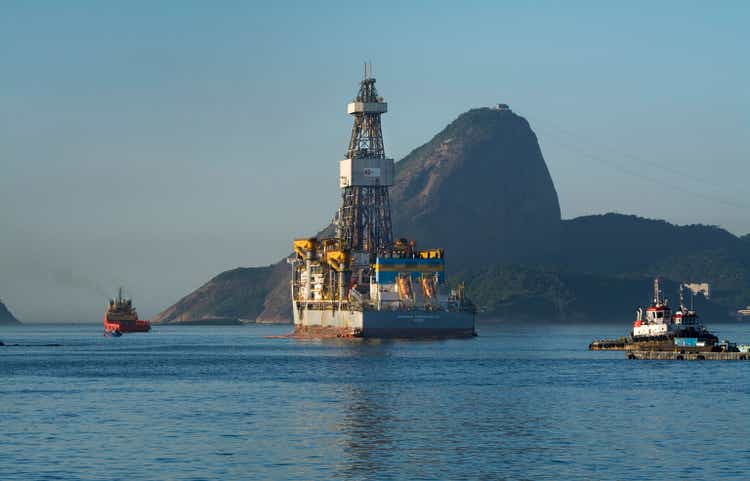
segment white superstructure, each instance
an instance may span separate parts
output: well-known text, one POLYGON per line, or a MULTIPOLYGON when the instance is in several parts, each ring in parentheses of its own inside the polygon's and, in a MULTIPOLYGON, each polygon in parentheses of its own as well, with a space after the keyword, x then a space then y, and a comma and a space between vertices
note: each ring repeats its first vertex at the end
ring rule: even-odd
POLYGON ((675 326, 672 320, 671 310, 666 299, 662 299, 659 281, 658 277, 654 281, 654 296, 653 303, 646 309, 644 318, 643 313, 643 309, 639 308, 637 312, 637 316, 633 326, 633 337, 655 337, 666 336, 670 331, 675 330, 675 326))
POLYGON ((680 308, 673 315, 667 299, 662 298, 658 277, 654 281, 654 297, 653 302, 645 311, 641 308, 638 309, 632 332, 633 338, 659 337, 668 336, 678 332, 687 330, 702 331, 703 327, 695 311, 688 309, 683 305, 682 290, 682 284, 680 288, 680 308))

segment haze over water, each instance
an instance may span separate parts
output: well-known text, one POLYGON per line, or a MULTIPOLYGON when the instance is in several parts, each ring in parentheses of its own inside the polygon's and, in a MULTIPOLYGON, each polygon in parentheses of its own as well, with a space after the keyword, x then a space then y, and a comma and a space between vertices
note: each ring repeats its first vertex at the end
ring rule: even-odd
MULTIPOLYGON (((128 335, 115 339, 101 337, 101 326, 36 325, 0 329, 1 341, 38 347, 0 347, 0 471, 3 480, 56 479, 74 480, 229 479, 495 480, 508 479, 746 479, 750 468, 750 388, 747 362, 646 362, 626 360, 623 352, 590 352, 585 349, 592 338, 623 335, 626 325, 480 324, 477 339, 437 341, 298 341, 263 337, 288 332, 291 326, 197 327, 156 326, 148 335, 128 335)), ((750 341, 747 324, 710 326, 723 338, 750 341)))
POLYGON ((717 224, 738 235, 750 232, 747 194, 750 96, 747 54, 750 2, 628 2, 617 5, 589 2, 329 2, 324 6, 306 2, 96 2, 88 1, 28 2, 0 1, 0 222, 4 228, 0 248, 0 296, 22 321, 99 319, 104 300, 121 284, 136 301, 140 313, 148 319, 225 269, 274 263, 290 252, 290 240, 323 229, 339 206, 338 163, 343 157, 352 125, 344 107, 356 91, 363 61, 372 60, 379 91, 390 104, 383 126, 387 154, 398 160, 431 138, 464 111, 503 102, 528 120, 538 137, 558 192, 564 218, 614 211, 681 223, 717 224))

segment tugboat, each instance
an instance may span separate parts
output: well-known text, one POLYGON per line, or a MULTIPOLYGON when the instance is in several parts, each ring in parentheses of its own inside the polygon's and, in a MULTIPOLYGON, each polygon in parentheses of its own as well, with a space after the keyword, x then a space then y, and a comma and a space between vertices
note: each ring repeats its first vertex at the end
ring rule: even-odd
POLYGON ((149 320, 140 320, 136 311, 132 304, 132 300, 123 298, 122 295, 122 288, 119 288, 117 299, 110 299, 108 306, 103 319, 105 334, 117 337, 123 333, 146 332, 150 331, 151 327, 149 320))
POLYGON ((654 280, 654 298, 652 304, 645 309, 645 318, 643 308, 638 308, 630 339, 624 348, 634 350, 670 350, 686 348, 697 351, 712 351, 718 344, 718 338, 707 330, 703 325, 695 310, 685 308, 683 303, 682 284, 679 291, 680 299, 679 309, 673 315, 666 298, 662 298, 659 279, 657 276, 654 280))
POLYGON ((678 310, 673 314, 667 299, 662 297, 658 276, 654 281, 654 295, 652 303, 645 310, 641 307, 638 308, 633 326, 628 336, 617 339, 595 340, 589 346, 590 350, 664 351, 697 352, 722 351, 735 351, 731 346, 719 343, 719 339, 704 327, 696 311, 685 307, 683 301, 682 284, 679 291, 680 304, 678 310))

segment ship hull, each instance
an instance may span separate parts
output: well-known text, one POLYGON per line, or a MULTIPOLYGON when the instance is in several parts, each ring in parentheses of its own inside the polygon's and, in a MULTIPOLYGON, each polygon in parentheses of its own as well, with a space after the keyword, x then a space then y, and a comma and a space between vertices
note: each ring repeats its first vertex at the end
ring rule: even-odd
POLYGON ((410 310, 399 311, 353 310, 334 310, 294 309, 295 332, 306 337, 353 337, 376 338, 407 338, 470 337, 476 335, 474 313, 469 311, 410 310))
POLYGON ((149 332, 151 328, 150 322, 145 320, 127 321, 111 321, 104 317, 104 328, 106 332, 134 333, 141 332, 149 332))
POLYGON ((710 352, 715 350, 719 339, 712 335, 704 335, 686 334, 691 331, 687 331, 678 337, 671 335, 647 337, 594 340, 589 346, 589 350, 610 350, 647 351, 654 351, 669 352, 673 351, 682 352, 710 352))

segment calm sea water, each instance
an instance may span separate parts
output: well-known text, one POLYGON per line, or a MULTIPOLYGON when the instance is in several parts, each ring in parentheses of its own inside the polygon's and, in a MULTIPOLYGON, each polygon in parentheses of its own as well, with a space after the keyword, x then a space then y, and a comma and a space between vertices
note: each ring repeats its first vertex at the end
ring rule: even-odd
MULTIPOLYGON (((303 341, 264 338, 289 331, 289 326, 205 327, 157 327, 150 333, 104 339, 100 326, 30 326, 0 329, 0 341, 28 345, 0 347, 0 480, 62 479, 66 480, 341 479, 410 480, 593 479, 750 479, 750 363, 628 361, 622 352, 587 352, 591 338, 621 335, 627 326, 570 326, 481 324, 478 338, 468 340, 371 342, 303 341), (59 347, 27 346, 59 342, 59 347)), ((750 341, 750 325, 714 325, 721 337, 750 341)))

